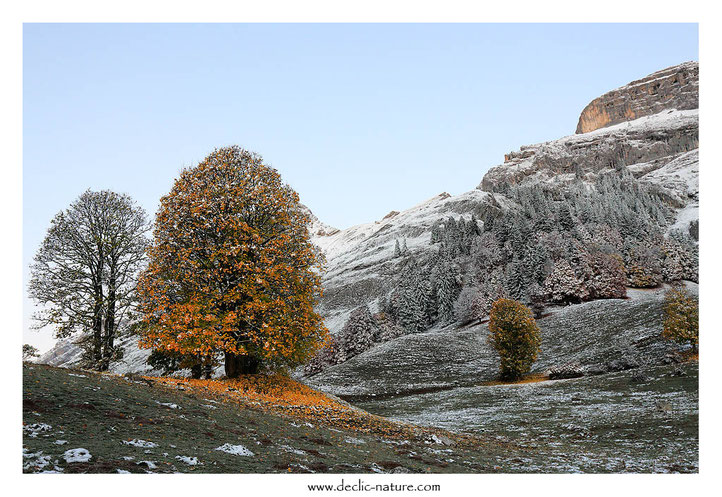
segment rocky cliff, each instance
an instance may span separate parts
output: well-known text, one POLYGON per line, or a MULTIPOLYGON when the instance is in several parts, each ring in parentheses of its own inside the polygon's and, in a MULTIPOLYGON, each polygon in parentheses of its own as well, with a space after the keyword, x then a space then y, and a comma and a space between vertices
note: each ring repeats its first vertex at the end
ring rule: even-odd
POLYGON ((698 109, 681 111, 671 110, 578 135, 573 135, 545 143, 523 146, 519 150, 505 155, 505 163, 489 169, 478 188, 484 191, 502 192, 509 186, 542 182, 563 184, 576 179, 593 180, 597 175, 606 171, 627 167, 638 177, 660 168, 681 155, 698 148, 698 109))
POLYGON ((654 114, 670 109, 685 110, 698 108, 698 82, 699 66, 697 62, 689 62, 664 69, 609 92, 595 99, 586 106, 580 116, 576 131, 577 135, 654 114))
POLYGON ((604 95, 590 103, 582 112, 577 134, 541 144, 523 146, 517 151, 505 155, 503 164, 493 167, 485 174, 478 189, 490 192, 504 192, 509 186, 541 183, 563 185, 579 179, 592 183, 600 174, 625 168, 641 181, 658 185, 666 195, 671 206, 679 210, 674 228, 686 229, 698 219, 699 120, 698 99, 698 63, 690 62, 659 71, 604 95), (594 115, 601 116, 605 108, 608 116, 592 124, 594 115), (625 112, 610 110, 628 108, 625 112))

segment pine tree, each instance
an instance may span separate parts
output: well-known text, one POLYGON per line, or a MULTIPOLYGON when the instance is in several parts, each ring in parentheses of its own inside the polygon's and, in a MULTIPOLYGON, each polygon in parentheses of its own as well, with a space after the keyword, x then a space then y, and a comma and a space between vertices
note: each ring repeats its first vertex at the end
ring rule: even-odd
POLYGON ((436 292, 438 308, 438 318, 441 323, 446 323, 454 320, 454 305, 460 289, 457 279, 457 272, 449 260, 445 259, 441 259, 435 268, 433 275, 436 292))
POLYGON ((337 337, 338 341, 338 347, 342 349, 344 357, 348 359, 357 355, 371 348, 375 342, 379 341, 380 331, 378 324, 370 312, 368 306, 364 305, 352 311, 344 326, 337 337))
POLYGON ((528 282, 526 277, 523 262, 516 257, 508 267, 506 287, 511 298, 515 300, 525 301, 527 297, 527 293, 526 291, 528 282))

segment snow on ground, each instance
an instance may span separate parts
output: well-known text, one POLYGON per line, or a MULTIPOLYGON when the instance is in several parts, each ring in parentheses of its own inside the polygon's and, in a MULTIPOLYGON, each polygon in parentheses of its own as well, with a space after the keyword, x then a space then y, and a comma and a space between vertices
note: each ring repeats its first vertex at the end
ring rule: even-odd
POLYGON ((292 453, 299 455, 305 455, 308 453, 304 451, 299 449, 296 449, 290 446, 286 445, 282 445, 279 447, 287 452, 292 453))
POLYGON ((229 454, 241 456, 254 456, 254 453, 242 445, 234 445, 227 443, 223 445, 216 448, 215 450, 225 452, 229 454))
POLYGON ((41 433, 50 431, 52 428, 52 426, 44 423, 36 423, 32 424, 23 426, 23 432, 30 437, 35 438, 41 433))
POLYGON ((87 462, 93 457, 88 450, 84 448, 76 448, 64 451, 63 457, 67 463, 87 462))
POLYGON ((159 446, 156 443, 139 439, 132 439, 134 440, 127 441, 123 441, 123 445, 124 444, 136 447, 145 448, 154 448, 159 446))
POLYGON ((699 220, 699 205, 696 201, 694 204, 691 204, 678 211, 675 223, 668 228, 668 231, 679 230, 686 232, 692 222, 699 220))
MULTIPOLYGON (((510 153, 507 160, 502 164, 491 168, 479 187, 481 189, 488 175, 495 182, 502 182, 509 178, 524 178, 525 184, 543 183, 548 184, 564 184, 574 180, 575 174, 562 174, 554 168, 537 166, 536 157, 543 157, 545 163, 549 164, 558 161, 563 162, 579 150, 594 149, 601 147, 613 147, 626 140, 639 145, 654 146, 645 137, 660 133, 671 133, 690 129, 698 125, 699 113, 698 109, 680 111, 676 110, 666 110, 649 116, 592 131, 587 133, 570 135, 559 139, 520 147, 518 151, 510 153)), ((646 163, 640 163, 629 166, 630 171, 638 175, 660 167, 659 160, 646 163)))
POLYGON ((33 453, 29 452, 27 448, 23 448, 23 460, 24 458, 23 467, 24 470, 39 469, 43 469, 51 464, 51 455, 44 455, 42 451, 40 451, 33 453))
POLYGON ((176 459, 188 465, 193 466, 200 464, 200 463, 197 457, 187 456, 182 456, 178 455, 180 456, 176 456, 176 459))
POLYGON ((395 240, 406 238, 407 246, 410 251, 429 243, 431 225, 436 221, 447 216, 460 204, 481 202, 490 197, 490 193, 474 190, 455 196, 442 193, 401 212, 393 211, 381 220, 354 226, 337 232, 332 235, 314 238, 314 242, 323 250, 330 266, 346 265, 353 258, 343 255, 355 253, 357 248, 364 242, 368 246, 371 239, 378 239, 381 243, 372 243, 371 247, 375 256, 370 259, 375 262, 393 257, 395 240))

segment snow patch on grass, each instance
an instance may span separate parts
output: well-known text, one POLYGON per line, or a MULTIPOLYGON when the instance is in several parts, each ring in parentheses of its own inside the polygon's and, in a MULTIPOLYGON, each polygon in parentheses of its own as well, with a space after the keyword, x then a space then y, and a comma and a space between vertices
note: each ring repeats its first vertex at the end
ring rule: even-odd
POLYGON ((305 455, 307 454, 304 450, 296 449, 290 446, 286 445, 282 445, 279 447, 285 450, 285 451, 299 455, 305 455))
POLYGON ((229 454, 243 456, 254 456, 255 454, 244 446, 242 445, 234 445, 227 443, 215 449, 216 450, 224 452, 229 454))
POLYGON ((136 447, 147 448, 154 448, 158 446, 156 443, 139 439, 132 439, 134 440, 127 441, 123 441, 124 444, 129 445, 136 447))
POLYGON ((90 460, 92 456, 87 449, 83 448, 78 448, 74 449, 70 449, 64 452, 63 457, 67 463, 86 462, 90 460))
POLYGON ((30 437, 35 438, 37 437, 39 433, 50 431, 52 428, 52 426, 44 423, 35 423, 28 425, 23 426, 23 432, 30 437))
POLYGON ((42 451, 40 451, 33 453, 29 452, 27 448, 23 448, 23 459, 26 460, 23 464, 23 468, 25 471, 32 470, 41 470, 51 464, 51 455, 44 455, 42 451))
POLYGON ((180 456, 180 455, 175 457, 175 458, 184 463, 188 465, 193 466, 200 464, 200 463, 197 457, 187 456, 180 456))

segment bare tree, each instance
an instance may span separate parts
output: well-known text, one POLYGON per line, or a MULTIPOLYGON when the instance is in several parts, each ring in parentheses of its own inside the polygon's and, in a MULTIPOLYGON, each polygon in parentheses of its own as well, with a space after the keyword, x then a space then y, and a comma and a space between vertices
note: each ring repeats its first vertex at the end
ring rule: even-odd
POLYGON ((59 339, 80 333, 78 343, 83 347, 86 366, 105 371, 117 353, 114 343, 120 328, 125 325, 134 305, 137 276, 144 262, 149 225, 146 213, 128 196, 105 190, 98 192, 87 190, 65 210, 55 216, 43 242, 31 264, 30 297, 43 307, 34 317, 37 328, 53 326, 59 339))

